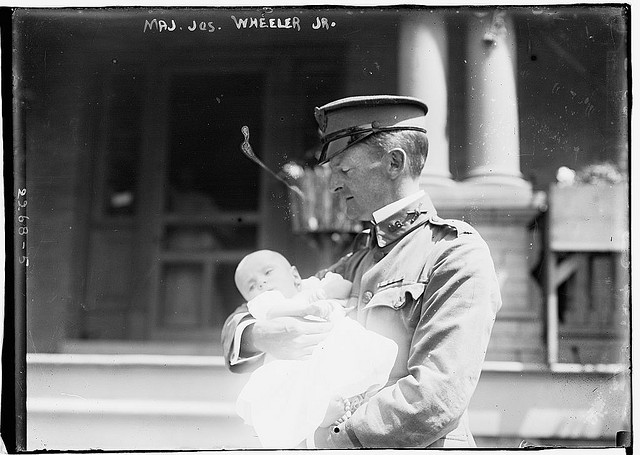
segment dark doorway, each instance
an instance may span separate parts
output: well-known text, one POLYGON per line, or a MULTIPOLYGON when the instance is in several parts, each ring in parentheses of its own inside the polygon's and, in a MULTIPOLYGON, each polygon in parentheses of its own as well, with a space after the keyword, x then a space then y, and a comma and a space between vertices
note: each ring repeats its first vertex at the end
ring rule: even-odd
POLYGON ((154 338, 184 338, 185 332, 199 339, 206 332, 217 334, 225 318, 241 301, 234 284, 233 273, 241 257, 257 248, 259 215, 259 168, 241 154, 240 145, 244 138, 240 130, 244 124, 250 127, 252 143, 258 151, 261 133, 264 81, 259 73, 203 73, 175 73, 170 80, 168 110, 168 150, 163 211, 161 218, 161 239, 159 243, 159 275, 154 300, 154 338))

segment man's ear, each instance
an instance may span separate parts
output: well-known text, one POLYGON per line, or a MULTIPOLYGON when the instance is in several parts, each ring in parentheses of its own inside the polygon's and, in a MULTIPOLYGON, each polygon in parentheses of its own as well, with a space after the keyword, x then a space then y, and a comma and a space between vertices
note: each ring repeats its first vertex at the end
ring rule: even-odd
POLYGON ((300 275, 296 267, 292 265, 291 270, 292 274, 294 278, 294 284, 296 288, 296 289, 300 290, 301 288, 301 282, 302 280, 300 275))
POLYGON ((394 179, 401 175, 404 170, 408 165, 408 161, 406 152, 401 148, 394 148, 388 151, 387 151, 383 159, 385 163, 386 169, 392 179, 394 179))

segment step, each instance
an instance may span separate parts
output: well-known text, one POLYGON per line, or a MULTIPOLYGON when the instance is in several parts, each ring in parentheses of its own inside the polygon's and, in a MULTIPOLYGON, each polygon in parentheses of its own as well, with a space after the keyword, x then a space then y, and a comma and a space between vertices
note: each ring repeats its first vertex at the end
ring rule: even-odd
POLYGON ((226 403, 161 400, 105 399, 84 399, 75 397, 57 398, 36 397, 27 401, 27 450, 84 450, 95 449, 119 451, 132 450, 205 450, 251 448, 260 448, 259 442, 251 427, 247 426, 236 416, 234 406, 226 403))
POLYGON ((231 373, 226 368, 222 357, 205 356, 155 355, 57 354, 27 354, 27 386, 30 397, 64 397, 75 396, 87 399, 99 398, 164 400, 233 402, 250 376, 231 373))
POLYGON ((152 341, 130 340, 80 340, 68 339, 61 342, 58 347, 60 353, 65 354, 98 354, 121 355, 141 354, 152 355, 174 355, 197 356, 222 356, 223 348, 219 341, 206 342, 190 341, 160 341, 156 340, 152 341))
POLYGON ((470 425, 475 434, 493 437, 515 436, 532 439, 551 439, 608 441, 614 446, 616 432, 628 429, 630 420, 630 383, 629 370, 622 365, 599 365, 585 366, 573 364, 559 364, 550 369, 546 365, 522 364, 515 362, 486 362, 469 409, 470 425))
POLYGON ((251 427, 245 425, 235 412, 235 399, 250 376, 233 374, 227 370, 222 357, 181 355, 163 355, 51 354, 27 354, 27 450, 86 450, 91 448, 106 450, 207 450, 225 448, 260 448, 259 443, 251 427))
MULTIPOLYGON (((251 429, 236 415, 234 405, 237 395, 250 376, 229 373, 222 358, 206 356, 28 354, 27 359, 27 404, 28 450, 86 450, 90 448, 109 450, 199 450, 223 448, 258 448, 258 442, 251 429)), ((470 406, 469 414, 472 431, 482 440, 523 439, 560 439, 570 441, 592 441, 613 444, 616 432, 629 429, 629 373, 624 366, 595 366, 559 365, 551 369, 544 365, 512 362, 486 362, 479 384, 470 406)))

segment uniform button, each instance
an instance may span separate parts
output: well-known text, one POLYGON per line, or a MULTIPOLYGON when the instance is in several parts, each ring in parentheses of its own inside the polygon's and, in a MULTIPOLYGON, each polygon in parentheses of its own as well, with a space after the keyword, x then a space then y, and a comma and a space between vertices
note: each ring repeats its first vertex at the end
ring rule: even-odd
POLYGON ((400 298, 394 304, 394 308, 398 309, 399 308, 403 305, 404 301, 404 300, 400 298))
POLYGON ((382 251, 378 251, 374 253, 374 259, 376 262, 381 260, 385 255, 382 251))
POLYGON ((362 297, 363 302, 365 305, 372 299, 373 295, 374 294, 370 291, 366 291, 363 295, 363 299, 362 297))

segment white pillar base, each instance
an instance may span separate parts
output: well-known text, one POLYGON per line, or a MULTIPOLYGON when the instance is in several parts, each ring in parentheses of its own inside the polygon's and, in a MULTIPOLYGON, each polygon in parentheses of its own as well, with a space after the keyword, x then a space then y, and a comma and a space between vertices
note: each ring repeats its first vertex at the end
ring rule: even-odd
POLYGON ((529 208, 539 206, 544 201, 539 193, 534 193, 530 183, 516 178, 517 184, 508 179, 501 183, 493 177, 486 182, 474 181, 453 182, 447 185, 437 185, 430 182, 421 181, 421 186, 430 196, 434 203, 436 209, 462 209, 466 208, 487 209, 514 209, 529 208))
POLYGON ((449 188, 457 184, 453 179, 452 181, 451 175, 434 174, 430 174, 423 172, 420 176, 420 184, 421 188, 426 188, 428 192, 430 187, 447 187, 449 188))

